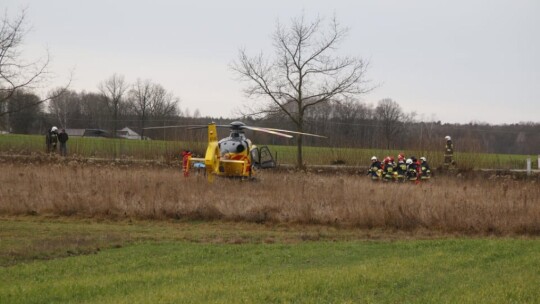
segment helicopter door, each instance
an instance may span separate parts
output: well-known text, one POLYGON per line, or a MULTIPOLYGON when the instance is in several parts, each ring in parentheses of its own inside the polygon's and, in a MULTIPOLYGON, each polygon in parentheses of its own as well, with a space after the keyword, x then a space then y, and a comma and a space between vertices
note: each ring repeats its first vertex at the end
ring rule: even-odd
POLYGON ((277 167, 274 159, 268 147, 266 146, 261 146, 259 152, 259 165, 261 169, 273 168, 277 167))
POLYGON ((255 168, 259 169, 260 167, 260 155, 258 147, 253 147, 250 152, 251 154, 252 166, 255 168))

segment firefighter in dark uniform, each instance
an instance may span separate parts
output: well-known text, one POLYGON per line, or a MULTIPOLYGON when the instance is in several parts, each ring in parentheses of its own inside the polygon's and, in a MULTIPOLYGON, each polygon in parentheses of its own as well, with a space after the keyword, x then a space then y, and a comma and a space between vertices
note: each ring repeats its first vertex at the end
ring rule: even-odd
POLYGON ((58 135, 58 129, 55 125, 49 130, 47 131, 46 138, 46 145, 47 153, 55 153, 57 149, 58 135))
POLYGON ((431 176, 431 172, 430 167, 427 161, 426 157, 421 157, 420 160, 420 170, 421 174, 420 176, 421 180, 429 180, 431 176))
POLYGON ((370 168, 368 171, 368 175, 370 176, 372 180, 379 180, 381 176, 382 172, 381 162, 379 161, 378 160, 376 156, 373 156, 371 159, 371 163, 370 168))
POLYGON ((400 181, 404 181, 407 173, 407 165, 405 161, 405 159, 403 155, 399 154, 398 157, 398 161, 396 167, 396 178, 398 182, 400 181))
POLYGON ((444 166, 447 168, 454 164, 453 155, 454 149, 452 141, 450 136, 446 136, 445 138, 446 142, 444 157, 444 166))
POLYGON ((417 179, 418 174, 417 173, 417 166, 416 162, 412 161, 414 160, 410 158, 406 160, 407 168, 407 172, 406 174, 407 180, 414 181, 418 180, 417 179))
POLYGON ((392 181, 394 178, 394 165, 390 157, 386 157, 384 160, 384 167, 382 175, 384 179, 384 181, 392 181))

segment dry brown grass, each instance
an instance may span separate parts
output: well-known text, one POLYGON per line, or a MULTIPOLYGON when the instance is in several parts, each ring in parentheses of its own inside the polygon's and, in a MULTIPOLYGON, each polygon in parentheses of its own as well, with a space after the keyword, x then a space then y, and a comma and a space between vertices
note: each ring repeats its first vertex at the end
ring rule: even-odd
POLYGON ((448 232, 540 235, 540 187, 536 181, 490 180, 480 178, 465 180, 447 177, 437 177, 432 182, 418 185, 408 184, 401 185, 373 183, 365 176, 350 176, 305 174, 301 173, 267 173, 257 182, 243 182, 234 180, 220 179, 209 185, 203 177, 183 178, 178 169, 164 168, 131 168, 73 163, 58 165, 4 164, 0 164, 0 214, 7 215, 34 214, 46 214, 100 218, 115 218, 219 220, 233 221, 317 224, 405 230, 422 229, 448 232))

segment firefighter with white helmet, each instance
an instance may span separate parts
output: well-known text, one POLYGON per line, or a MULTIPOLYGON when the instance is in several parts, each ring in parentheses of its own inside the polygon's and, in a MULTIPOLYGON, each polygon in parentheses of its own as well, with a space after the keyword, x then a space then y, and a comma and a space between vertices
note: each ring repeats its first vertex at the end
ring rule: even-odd
POLYGON ((52 153, 56 152, 57 148, 58 136, 58 129, 55 125, 49 130, 47 131, 46 138, 46 148, 48 153, 52 153))
POLYGON ((406 176, 408 180, 415 181, 417 180, 417 165, 415 161, 414 161, 411 156, 411 158, 410 158, 406 160, 407 170, 406 176))
POLYGON ((371 163, 370 167, 368 171, 368 175, 373 179, 371 180, 378 180, 381 178, 382 172, 382 168, 381 163, 376 156, 373 156, 371 159, 371 163))
POLYGON ((450 165, 454 165, 453 156, 454 149, 451 137, 448 135, 446 136, 445 137, 446 143, 444 157, 444 165, 447 169, 450 165))
POLYGON ((431 176, 431 172, 430 167, 427 161, 427 158, 423 156, 423 157, 420 158, 420 171, 421 175, 420 176, 421 180, 426 180, 430 179, 431 176))

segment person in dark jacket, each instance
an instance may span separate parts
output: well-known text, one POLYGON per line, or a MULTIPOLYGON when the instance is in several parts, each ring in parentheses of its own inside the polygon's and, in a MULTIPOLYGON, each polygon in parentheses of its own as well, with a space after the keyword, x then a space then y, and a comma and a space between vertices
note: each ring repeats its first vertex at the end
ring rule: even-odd
POLYGON ((431 175, 431 172, 430 167, 427 161, 427 158, 425 157, 421 157, 420 160, 420 164, 421 176, 420 176, 422 180, 425 180, 430 179, 431 175))
POLYGON ((381 178, 382 172, 382 167, 381 162, 376 158, 378 157, 374 156, 371 159, 371 163, 370 167, 368 171, 368 175, 370 176, 372 180, 378 180, 381 178))
POLYGON ((390 157, 386 157, 384 160, 384 166, 382 175, 384 179, 384 181, 390 181, 394 180, 395 174, 394 168, 395 169, 392 159, 390 157))
POLYGON ((447 167, 454 164, 453 156, 454 148, 450 135, 445 137, 446 143, 445 147, 444 160, 444 166, 447 167))
POLYGON ((404 156, 401 154, 399 155, 398 156, 398 162, 396 168, 396 173, 397 173, 396 177, 397 181, 404 181, 407 174, 407 164, 406 164, 404 156))
POLYGON ((58 135, 58 140, 60 144, 60 152, 61 156, 67 156, 67 142, 69 138, 68 134, 65 131, 65 129, 61 129, 60 133, 58 135))
POLYGON ((407 175, 407 180, 414 181, 416 181, 418 176, 417 167, 417 165, 415 161, 414 162, 412 158, 410 158, 406 160, 407 168, 407 172, 406 177, 407 175))

